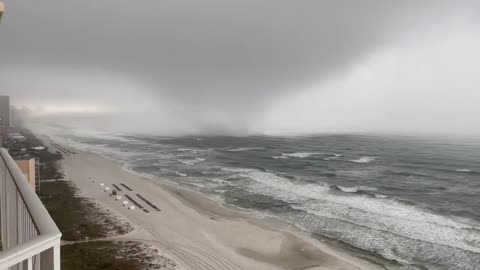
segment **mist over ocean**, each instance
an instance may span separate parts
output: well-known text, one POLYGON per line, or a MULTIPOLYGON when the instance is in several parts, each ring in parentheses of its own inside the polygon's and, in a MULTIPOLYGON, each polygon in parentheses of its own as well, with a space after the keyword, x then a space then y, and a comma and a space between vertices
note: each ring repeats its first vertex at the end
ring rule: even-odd
POLYGON ((358 256, 371 259, 383 264, 389 269, 454 269, 477 270, 480 264, 480 140, 346 135, 332 135, 301 137, 181 137, 135 136, 79 131, 57 126, 48 130, 49 134, 71 146, 93 151, 124 163, 127 168, 146 175, 157 176, 186 187, 197 190, 228 205, 248 210, 261 215, 272 216, 296 226, 321 238, 327 238, 345 248, 349 248, 358 256))

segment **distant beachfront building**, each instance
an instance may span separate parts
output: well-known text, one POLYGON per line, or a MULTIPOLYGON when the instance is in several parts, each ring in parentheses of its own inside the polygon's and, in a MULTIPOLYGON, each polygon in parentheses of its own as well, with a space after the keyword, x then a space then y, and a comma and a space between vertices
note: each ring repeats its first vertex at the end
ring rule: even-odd
POLYGON ((9 96, 0 96, 0 128, 2 133, 6 133, 10 127, 11 124, 10 119, 11 115, 10 114, 10 100, 9 96))
POLYGON ((15 160, 15 161, 27 180, 30 185, 36 193, 39 193, 40 189, 40 184, 39 180, 40 176, 39 169, 39 160, 34 158, 30 158, 32 159, 20 160, 15 160))
MULTIPOLYGON (((10 106, 9 97, 7 96, 0 96, 0 128, 9 127, 10 125, 10 106)), ((5 7, 4 9, 4 5, 0 0, 0 23, 5 7)))
POLYGON ((0 3, 0 22, 2 17, 5 7, 4 9, 4 5, 1 1, 0 3))

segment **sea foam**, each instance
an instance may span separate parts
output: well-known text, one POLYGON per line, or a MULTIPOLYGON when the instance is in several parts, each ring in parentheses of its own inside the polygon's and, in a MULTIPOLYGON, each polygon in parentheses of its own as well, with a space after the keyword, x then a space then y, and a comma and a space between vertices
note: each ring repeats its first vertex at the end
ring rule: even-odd
MULTIPOLYGON (((458 222, 450 218, 435 214, 414 205, 408 205, 397 200, 381 196, 345 196, 330 193, 330 188, 326 185, 321 184, 295 183, 273 173, 247 169, 236 169, 240 176, 253 180, 248 186, 241 186, 253 192, 269 196, 290 203, 293 207, 320 217, 336 220, 337 226, 344 221, 365 228, 376 231, 384 231, 388 228, 388 234, 400 236, 406 239, 415 239, 419 241, 452 247, 473 252, 480 252, 480 247, 470 245, 471 239, 480 239, 480 225, 474 226, 458 222)), ((359 241, 363 238, 368 238, 368 235, 356 236, 352 234, 352 242, 359 241)), ((362 189, 359 187, 350 188, 343 187, 346 192, 362 189)), ((367 190, 374 188, 362 187, 367 190)))
POLYGON ((365 156, 367 157, 362 157, 358 159, 350 160, 351 162, 358 163, 367 164, 372 162, 376 160, 378 158, 376 157, 369 157, 365 156))
POLYGON ((232 152, 240 152, 254 150, 260 150, 264 148, 258 147, 241 147, 239 148, 228 149, 227 151, 232 152))
POLYGON ((318 153, 308 152, 296 152, 294 153, 282 153, 282 156, 288 157, 299 158, 306 158, 316 154, 318 153))

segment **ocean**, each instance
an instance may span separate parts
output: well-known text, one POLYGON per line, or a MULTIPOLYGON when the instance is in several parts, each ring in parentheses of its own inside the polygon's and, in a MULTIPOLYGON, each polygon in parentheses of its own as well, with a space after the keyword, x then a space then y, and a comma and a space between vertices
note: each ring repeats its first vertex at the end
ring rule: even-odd
POLYGON ((294 137, 277 137, 257 136, 243 137, 209 136, 184 137, 138 136, 90 132, 75 132, 57 127, 51 134, 71 146, 93 151, 121 162, 129 169, 150 176, 158 176, 181 186, 199 191, 229 206, 246 210, 258 215, 273 217, 293 225, 321 240, 326 241, 357 256, 381 265, 388 269, 453 269, 480 270, 480 139, 347 135, 333 135, 294 137))

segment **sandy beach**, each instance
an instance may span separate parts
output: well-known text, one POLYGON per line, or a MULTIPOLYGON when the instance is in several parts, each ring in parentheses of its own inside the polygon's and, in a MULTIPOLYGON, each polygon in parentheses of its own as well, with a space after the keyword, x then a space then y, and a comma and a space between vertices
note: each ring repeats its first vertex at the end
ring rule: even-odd
MULTIPOLYGON (((129 234, 112 238, 116 240, 135 240, 154 245, 161 253, 170 257, 179 264, 179 269, 197 270, 262 269, 309 269, 313 270, 328 269, 378 269, 377 266, 335 250, 286 224, 267 218, 254 217, 243 211, 227 208, 199 193, 181 188, 161 179, 152 179, 135 174, 124 169, 121 164, 94 153, 71 149, 66 151, 61 165, 67 181, 71 181, 78 187, 80 194, 99 203, 128 221, 136 229, 129 234), (123 199, 117 200, 104 191, 105 186, 115 191, 123 199), (123 201, 129 201, 129 206, 137 204, 135 209, 131 210, 123 205, 123 201)), ((60 146, 67 150, 68 146, 60 146)))

